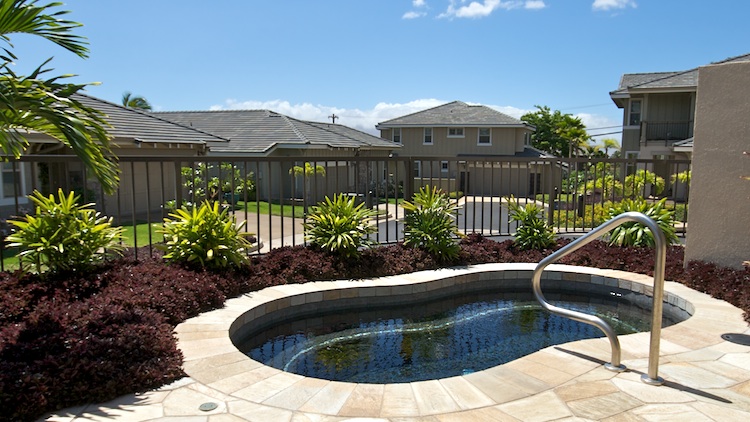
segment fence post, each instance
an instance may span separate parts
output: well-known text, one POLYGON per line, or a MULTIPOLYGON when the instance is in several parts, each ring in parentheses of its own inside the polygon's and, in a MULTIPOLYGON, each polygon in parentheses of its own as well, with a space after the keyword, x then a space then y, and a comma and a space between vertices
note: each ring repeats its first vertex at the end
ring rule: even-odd
POLYGON ((553 226, 554 221, 555 203, 558 189, 555 183, 554 173, 555 169, 554 163, 555 162, 551 161, 547 163, 551 166, 548 172, 547 171, 548 177, 549 194, 548 219, 548 224, 550 227, 553 226))
POLYGON ((413 197, 414 191, 414 178, 413 174, 414 162, 413 158, 409 157, 405 162, 406 167, 405 171, 404 184, 404 199, 411 201, 413 197))

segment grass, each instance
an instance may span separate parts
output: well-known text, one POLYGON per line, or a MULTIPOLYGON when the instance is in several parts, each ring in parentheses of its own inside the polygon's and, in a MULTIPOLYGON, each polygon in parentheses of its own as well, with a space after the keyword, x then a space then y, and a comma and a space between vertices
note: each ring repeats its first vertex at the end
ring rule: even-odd
POLYGON ((248 212, 262 214, 269 214, 278 216, 300 218, 304 218, 304 207, 300 205, 283 205, 261 201, 255 201, 245 202, 239 201, 236 206, 234 212, 239 213, 244 212, 248 212))

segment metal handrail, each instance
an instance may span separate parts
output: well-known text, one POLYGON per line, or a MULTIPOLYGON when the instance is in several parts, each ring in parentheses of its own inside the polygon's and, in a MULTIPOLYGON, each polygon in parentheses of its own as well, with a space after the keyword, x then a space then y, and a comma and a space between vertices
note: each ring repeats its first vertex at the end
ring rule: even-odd
POLYGON ((648 373, 641 376, 643 382, 652 385, 661 385, 665 381, 658 376, 658 368, 663 306, 664 277, 667 241, 665 235, 654 220, 642 213, 634 212, 627 212, 614 217, 578 239, 540 261, 532 272, 532 285, 535 297, 546 310, 552 313, 594 326, 602 330, 608 338, 612 349, 611 362, 604 364, 607 369, 620 372, 626 369, 620 362, 621 354, 621 347, 616 334, 609 324, 597 316, 558 307, 547 302, 541 290, 541 274, 545 267, 602 236, 614 228, 627 222, 636 222, 647 226, 652 232, 655 242, 655 257, 652 313, 648 373))

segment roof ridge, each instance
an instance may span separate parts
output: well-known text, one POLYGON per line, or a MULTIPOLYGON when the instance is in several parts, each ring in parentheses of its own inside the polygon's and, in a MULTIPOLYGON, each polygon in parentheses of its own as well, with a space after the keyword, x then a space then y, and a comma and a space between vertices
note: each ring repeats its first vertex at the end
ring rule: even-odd
MULTIPOLYGON (((329 129, 329 126, 339 127, 347 130, 351 130, 361 134, 366 135, 370 137, 380 139, 388 142, 388 140, 360 130, 355 128, 343 125, 332 123, 322 122, 306 121, 289 117, 304 124, 311 125, 317 128, 339 136, 342 136, 350 140, 357 142, 364 142, 348 135, 338 132, 329 129), (327 127, 316 126, 318 125, 324 125, 327 127)), ((369 145, 374 145, 370 142, 365 142, 369 145)))
POLYGON ((296 135, 306 144, 310 144, 311 143, 309 139, 299 130, 291 120, 297 120, 287 116, 279 113, 275 113, 284 119, 291 128, 296 135))
POLYGON ((83 93, 78 92, 76 95, 84 96, 93 101, 97 101, 103 103, 105 103, 128 112, 132 112, 140 114, 156 120, 164 122, 187 129, 215 138, 229 142, 230 139, 220 136, 189 126, 156 116, 153 112, 148 112, 137 109, 126 107, 122 105, 83 93))
POLYGON ((411 116, 416 114, 425 112, 456 103, 465 104, 462 101, 456 100, 450 102, 442 104, 428 108, 418 111, 413 112, 405 115, 400 116, 381 122, 379 122, 376 126, 380 124, 385 124, 393 120, 400 119, 411 116))

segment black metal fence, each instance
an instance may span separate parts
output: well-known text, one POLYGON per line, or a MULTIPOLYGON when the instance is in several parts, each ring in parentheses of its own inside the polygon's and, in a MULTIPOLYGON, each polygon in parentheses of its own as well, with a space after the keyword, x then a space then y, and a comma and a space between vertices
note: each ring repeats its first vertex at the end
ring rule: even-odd
MULTIPOLYGON (((324 157, 288 158, 266 157, 248 158, 210 156, 194 157, 120 157, 121 179, 118 192, 107 196, 75 156, 25 156, 20 160, 3 163, 0 215, 5 236, 12 230, 6 219, 33 211, 27 195, 36 190, 46 194, 62 189, 75 192, 86 202, 94 203, 97 210, 113 219, 114 224, 127 227, 126 245, 141 248, 137 253, 151 253, 153 244, 161 241, 158 226, 174 207, 208 200, 221 201, 238 221, 245 221, 246 229, 260 240, 256 253, 263 253, 273 248, 305 243, 303 224, 308 207, 339 192, 348 195, 379 211, 373 222, 379 228, 372 236, 376 242, 386 244, 402 241, 404 212, 399 203, 424 186, 438 186, 459 203, 456 220, 459 230, 466 234, 476 232, 492 237, 513 235, 517 226, 509 217, 507 203, 509 199, 536 204, 543 209, 548 222, 560 235, 586 232, 606 220, 608 204, 627 198, 638 197, 653 201, 666 197, 668 207, 675 209, 677 233, 685 235, 689 194, 689 161, 624 159, 481 157, 324 157)), ((3 270, 6 258, 13 259, 14 251, 6 248, 3 241, 3 270)))

